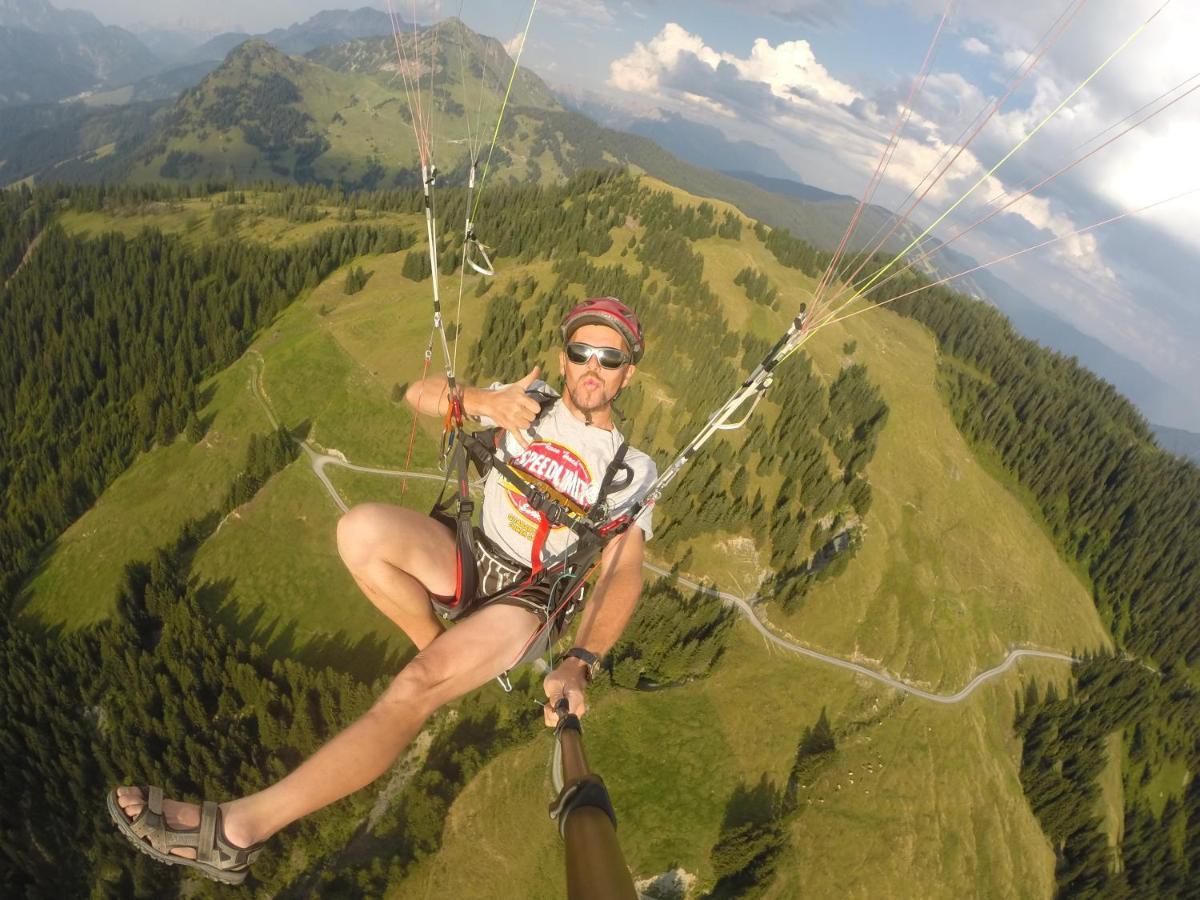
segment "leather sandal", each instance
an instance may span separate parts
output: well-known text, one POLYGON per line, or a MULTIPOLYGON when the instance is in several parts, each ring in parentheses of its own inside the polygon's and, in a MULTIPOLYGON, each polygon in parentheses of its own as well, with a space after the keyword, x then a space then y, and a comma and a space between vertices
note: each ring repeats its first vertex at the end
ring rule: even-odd
POLYGON ((246 848, 235 847, 225 836, 220 807, 214 802, 206 801, 201 806, 201 818, 198 828, 176 829, 167 824, 163 811, 164 790, 157 786, 140 786, 146 803, 137 817, 130 819, 119 804, 116 789, 107 794, 107 807, 110 815, 120 832, 139 850, 159 862, 196 869, 212 880, 231 885, 241 884, 247 877, 250 864, 261 854, 262 842, 246 848), (171 852, 173 848, 191 848, 196 850, 196 859, 191 859, 171 852))

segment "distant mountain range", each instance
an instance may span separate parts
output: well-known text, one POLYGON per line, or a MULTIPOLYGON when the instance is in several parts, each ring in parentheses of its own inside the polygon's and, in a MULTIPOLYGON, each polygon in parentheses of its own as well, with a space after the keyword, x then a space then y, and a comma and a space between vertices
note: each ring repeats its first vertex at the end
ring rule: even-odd
POLYGON ((580 112, 606 127, 639 135, 648 138, 686 162, 718 171, 743 171, 785 179, 797 179, 797 175, 775 151, 748 140, 732 141, 717 127, 692 121, 674 112, 658 110, 651 116, 640 116, 610 102, 595 92, 575 90, 558 90, 556 95, 566 107, 580 112))
POLYGON ((1200 465, 1200 434, 1193 433, 1188 431, 1155 425, 1153 429, 1160 446, 1167 451, 1189 459, 1200 465))
MULTIPOLYGON (((127 177, 134 180, 232 178, 274 178, 342 184, 360 189, 391 185, 409 177, 417 159, 408 103, 398 73, 397 52, 391 34, 318 47, 306 57, 290 56, 262 38, 238 44, 221 65, 164 112, 154 133, 127 154, 127 177)), ((441 134, 467 136, 466 116, 478 110, 473 98, 506 81, 512 64, 502 45, 449 19, 440 29, 455 28, 456 40, 438 40, 445 30, 420 29, 421 67, 435 69, 436 89, 431 97, 441 134)), ((541 180, 543 161, 548 167, 555 158, 538 117, 561 108, 543 81, 524 69, 515 82, 510 102, 515 111, 502 138, 500 167, 509 167, 520 180, 541 180)), ((448 176, 466 164, 466 142, 442 146, 440 166, 448 176)), ((497 94, 488 113, 494 116, 500 99, 497 94)))
POLYGON ((105 27, 95 16, 87 12, 76 10, 62 10, 58 9, 45 0, 0 0, 0 27, 20 28, 42 34, 68 34, 73 35, 89 33, 105 27))
MULTIPOLYGON (((222 61, 235 47, 251 38, 257 38, 288 54, 302 55, 320 47, 342 44, 361 38, 392 36, 393 30, 391 20, 385 12, 368 7, 363 7, 356 10, 328 10, 317 13, 304 22, 258 34, 235 32, 222 33, 186 53, 180 60, 189 62, 222 61)), ((407 30, 412 27, 399 19, 397 25, 407 30)))
POLYGON ((105 25, 91 13, 58 9, 45 0, 0 0, 0 108, 21 104, 59 102, 77 96, 94 105, 119 105, 136 101, 168 99, 197 84, 238 45, 256 36, 288 54, 303 54, 322 46, 393 33, 388 14, 368 7, 352 10, 329 10, 318 13, 306 21, 258 35, 232 32, 209 37, 185 30, 151 29, 139 36, 119 27, 105 25))
POLYGON ((95 88, 130 82, 146 76, 161 67, 161 63, 133 34, 120 28, 104 25, 90 13, 57 9, 45 0, 0 0, 0 106, 60 100, 95 88))

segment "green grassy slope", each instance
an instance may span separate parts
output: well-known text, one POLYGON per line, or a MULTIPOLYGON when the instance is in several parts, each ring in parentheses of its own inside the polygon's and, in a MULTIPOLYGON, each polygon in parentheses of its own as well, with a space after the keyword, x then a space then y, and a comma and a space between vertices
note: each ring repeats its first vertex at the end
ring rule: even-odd
MULTIPOLYGON (((1022 797, 1013 758, 1009 683, 986 688, 965 705, 943 708, 896 696, 817 664, 768 653, 747 627, 742 626, 726 663, 707 681, 653 694, 616 692, 586 717, 585 743, 589 762, 607 781, 618 812, 620 842, 636 878, 652 877, 678 865, 711 885, 712 868, 708 855, 735 789, 756 787, 764 777, 778 788, 786 779, 800 733, 826 708, 841 736, 837 763, 802 794, 802 811, 792 827, 770 897, 874 897, 1049 896, 1053 857, 1022 797)), ((443 847, 389 896, 399 898, 438 896, 486 897, 501 880, 515 897, 550 898, 565 895, 561 843, 546 817, 545 805, 553 796, 547 765, 553 741, 547 736, 495 760, 463 791, 448 820, 443 847)), ((1062 668, 1034 664, 1027 672, 1052 681, 1062 668)))
POLYGON ((868 471, 876 492, 865 522, 866 536, 854 564, 844 576, 814 588, 798 613, 778 620, 792 633, 819 647, 852 647, 865 658, 882 662, 890 670, 939 688, 957 687, 973 672, 997 662, 1011 646, 1022 645, 1070 649, 1096 648, 1108 644, 1087 587, 1057 555, 1037 517, 1007 485, 977 460, 938 397, 935 342, 920 326, 880 309, 823 330, 812 342, 812 353, 820 369, 830 378, 844 362, 841 349, 849 339, 858 343, 853 360, 865 363, 878 382, 891 411, 868 471))
MULTIPOLYGON (((436 149, 435 161, 444 174, 467 166, 469 135, 488 145, 512 63, 499 43, 464 29, 462 42, 449 36, 456 28, 443 22, 440 37, 432 29, 421 32, 420 65, 411 62, 404 70, 410 84, 407 92, 392 38, 365 39, 314 51, 310 58, 290 57, 261 41, 250 41, 234 49, 220 67, 182 96, 164 116, 162 125, 133 155, 129 176, 132 180, 273 179, 332 182, 363 187, 389 186, 418 164, 410 103, 425 108, 436 149)), ((518 115, 507 120, 493 176, 538 180, 560 174, 550 155, 537 145, 533 129, 518 115)), ((522 69, 511 94, 512 105, 534 115, 559 108, 544 82, 522 69)), ((406 35, 406 51, 412 58, 412 35, 406 35)))
MULTIPOLYGON (((245 357, 204 386, 210 398, 201 415, 209 427, 202 443, 192 447, 182 439, 144 454, 59 540, 30 586, 32 598, 28 611, 51 623, 80 627, 104 617, 111 608, 125 562, 146 556, 189 520, 218 506, 242 462, 251 433, 270 431, 271 423, 251 387, 256 372, 283 422, 293 428, 308 422, 312 439, 345 433, 340 424, 364 416, 385 426, 362 441, 352 437, 340 449, 357 461, 376 459, 399 466, 411 422, 406 409, 390 402, 391 382, 377 382, 374 391, 363 391, 362 369, 337 344, 341 308, 372 301, 387 318, 399 323, 398 308, 388 305, 397 279, 408 285, 414 308, 425 301, 424 287, 398 278, 401 260, 361 261, 368 270, 385 267, 365 290, 349 298, 342 291, 345 276, 339 273, 290 310, 245 357), (271 348, 268 355, 292 366, 308 392, 298 401, 286 379, 276 392, 259 347, 271 348), (319 409, 307 400, 311 395, 325 398, 319 409)), ((152 209, 140 215, 112 218, 71 213, 64 216, 64 226, 77 234, 94 234, 105 228, 133 234, 148 224, 198 240, 211 239, 212 204, 206 200, 152 209)), ((333 221, 293 226, 279 218, 249 214, 241 220, 240 237, 281 242, 304 240, 320 228, 338 227, 333 221)), ((306 501, 330 538, 335 506, 315 492, 306 501)), ((413 319, 395 339, 413 347, 426 324, 413 319)), ((433 442, 419 442, 414 464, 428 468, 435 462, 433 442)), ((213 541, 218 544, 250 510, 239 510, 213 541)), ((272 544, 268 557, 288 566, 290 556, 272 544)), ((411 365, 391 372, 397 381, 414 377, 411 365)), ((392 344, 381 343, 379 352, 402 359, 413 355, 396 353, 392 344)), ((408 226, 415 224, 413 217, 395 216, 389 220, 408 226)), ((332 583, 343 593, 352 582, 337 580, 335 570, 332 583)), ((251 536, 247 547, 266 546, 251 536)), ((252 564, 245 571, 252 575, 263 570, 252 564)), ((258 587, 246 600, 254 606, 258 587)))
POLYGON ((200 414, 209 426, 203 441, 193 446, 182 439, 144 454, 106 490, 94 506, 61 535, 30 585, 31 601, 26 611, 52 624, 81 627, 106 617, 114 602, 124 566, 130 559, 146 557, 153 549, 164 544, 189 519, 206 514, 221 503, 240 465, 251 434, 267 430, 261 410, 247 389, 251 365, 245 357, 206 387, 212 398, 200 414))
MULTIPOLYGON (((892 693, 851 674, 769 649, 744 624, 716 676, 654 695, 612 690, 588 716, 588 755, 615 791, 629 863, 641 877, 678 865, 711 882, 709 852, 734 789, 785 780, 801 733, 827 707, 842 744, 837 765, 811 786, 791 833, 771 896, 1047 896, 1052 884, 1052 855, 1020 791, 1011 695, 1028 673, 1047 680, 1066 673, 1060 664, 1026 663, 957 706, 941 707, 892 693)), ((969 452, 939 397, 934 342, 912 322, 880 309, 822 333, 810 345, 816 368, 827 381, 837 374, 847 339, 892 409, 868 473, 875 495, 863 546, 845 574, 815 587, 794 617, 768 607, 771 618, 802 641, 842 656, 866 658, 903 677, 952 692, 1018 642, 1065 649, 1106 643, 1085 587, 1061 560, 1020 498, 969 452)), ((261 334, 246 357, 211 382, 209 446, 178 443, 146 453, 62 539, 33 587, 32 610, 46 621, 77 625, 105 616, 122 560, 162 543, 186 517, 210 508, 239 466, 249 433, 272 427, 251 383, 255 372, 275 413, 289 427, 305 426, 313 443, 363 466, 401 467, 412 419, 392 398, 395 386, 419 376, 429 327, 429 286, 400 276, 404 253, 356 261, 374 275, 360 293, 344 295, 344 269, 298 301, 261 334)), ((361 598, 335 556, 334 525, 339 511, 301 457, 228 518, 197 555, 196 573, 215 584, 207 599, 244 634, 257 636, 279 653, 406 653, 409 645, 361 598)), ((442 850, 395 890, 397 895, 489 896, 499 873, 516 897, 562 896, 558 841, 545 816, 547 739, 506 753, 483 769, 452 808, 442 850)), ((769 335, 811 284, 776 263, 747 226, 740 240, 709 238, 696 243, 732 328, 769 335), (766 272, 785 300, 781 313, 750 305, 732 278, 746 264, 766 272)), ((345 502, 400 499, 397 480, 332 469, 329 474, 345 502)), ((473 345, 491 294, 475 297, 473 276, 464 295, 460 366, 473 345)), ((238 225, 243 235, 288 240, 288 225, 248 215, 238 225)), ((417 435, 414 466, 433 470, 438 426, 428 422, 417 435)), ((554 280, 545 261, 525 267, 506 260, 500 282, 533 274, 546 287, 554 280)), ((697 558, 697 571, 720 578, 730 562, 710 552, 697 558)), ((619 256, 629 232, 619 227, 607 260, 637 269, 633 257, 619 256)), ((650 358, 643 374, 656 391, 670 382, 650 358)), ((198 206, 189 227, 200 239, 212 213, 198 206)), ((408 501, 419 508, 430 501, 430 486, 413 484, 408 501)), ((457 302, 457 279, 446 279, 444 305, 452 311, 457 302)), ((72 227, 97 231, 105 222, 79 219, 72 227)), ((659 433, 660 463, 672 430, 659 433)))

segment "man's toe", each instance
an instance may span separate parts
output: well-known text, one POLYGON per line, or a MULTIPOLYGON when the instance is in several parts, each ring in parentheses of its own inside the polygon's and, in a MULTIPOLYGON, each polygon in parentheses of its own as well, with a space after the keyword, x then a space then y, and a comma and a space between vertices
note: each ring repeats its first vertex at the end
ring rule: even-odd
POLYGON ((140 812, 145 802, 142 792, 139 787, 120 786, 117 790, 117 800, 123 811, 131 818, 135 818, 140 812))

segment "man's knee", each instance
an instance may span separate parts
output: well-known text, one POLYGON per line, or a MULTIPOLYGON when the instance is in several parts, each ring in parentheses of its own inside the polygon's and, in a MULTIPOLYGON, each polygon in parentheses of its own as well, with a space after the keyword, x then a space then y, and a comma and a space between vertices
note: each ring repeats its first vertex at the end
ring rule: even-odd
POLYGON ((353 507, 338 520, 336 532, 337 545, 340 557, 351 570, 365 565, 374 555, 383 535, 386 522, 383 505, 376 503, 364 503, 353 507))
POLYGON ((439 654, 418 653, 391 682, 380 698, 380 704, 401 704, 407 707, 415 706, 430 714, 443 704, 454 698, 446 695, 446 689, 454 674, 447 660, 439 654))

